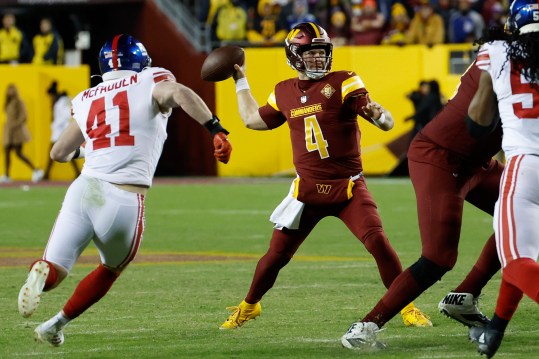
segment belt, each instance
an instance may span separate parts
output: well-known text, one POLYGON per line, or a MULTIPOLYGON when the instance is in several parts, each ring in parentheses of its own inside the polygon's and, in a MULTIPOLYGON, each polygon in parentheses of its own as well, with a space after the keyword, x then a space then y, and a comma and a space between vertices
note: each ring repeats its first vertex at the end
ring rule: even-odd
POLYGON ((363 173, 361 171, 360 173, 354 176, 351 176, 350 179, 351 181, 355 181, 362 177, 363 177, 363 173))

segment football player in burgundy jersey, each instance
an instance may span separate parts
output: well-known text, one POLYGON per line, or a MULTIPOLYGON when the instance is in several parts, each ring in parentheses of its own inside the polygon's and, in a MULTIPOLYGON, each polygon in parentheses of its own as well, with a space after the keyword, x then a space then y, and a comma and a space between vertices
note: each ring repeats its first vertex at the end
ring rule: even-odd
POLYGON ((77 94, 72 103, 73 120, 54 145, 50 154, 53 161, 66 162, 85 155, 85 163, 81 174, 70 186, 51 234, 42 259, 33 263, 25 283, 19 292, 18 305, 22 317, 29 317, 37 309, 42 292, 55 288, 67 275, 84 249, 93 240, 100 254, 101 264, 81 281, 61 311, 49 320, 39 325, 33 332, 37 340, 58 346, 64 343, 63 329, 72 320, 76 318, 105 295, 126 266, 135 258, 142 240, 144 228, 144 199, 152 180, 166 137, 167 122, 173 108, 180 107, 195 120, 208 128, 214 137, 215 157, 222 162, 228 162, 231 150, 225 130, 200 97, 187 87, 177 82, 171 72, 165 69, 151 66, 151 60, 142 44, 131 36, 122 34, 105 43, 98 56, 103 83, 77 94))
POLYGON ((498 112, 504 133, 502 147, 507 158, 507 162, 500 184, 500 195, 495 207, 494 224, 498 254, 502 268, 502 277, 493 320, 485 327, 472 327, 469 332, 470 339, 478 343, 478 351, 490 358, 495 355, 502 341, 506 329, 524 294, 539 304, 539 224, 537 220, 539 213, 539 192, 538 188, 539 168, 539 102, 539 88, 537 82, 539 78, 539 8, 537 0, 516 0, 511 3, 506 26, 507 34, 503 40, 493 41, 491 32, 481 39, 477 62, 481 72, 478 89, 470 104, 467 117, 470 133, 477 136, 487 133, 495 126, 498 112))
MULTIPOLYGON (((320 220, 330 215, 340 218, 374 257, 384 285, 388 287, 402 270, 399 258, 386 237, 376 205, 366 186, 366 182, 363 176, 359 141, 361 136, 357 116, 361 115, 367 125, 374 125, 385 131, 393 127, 392 115, 379 104, 371 100, 365 86, 359 76, 353 72, 341 71, 330 72, 332 59, 332 45, 324 29, 313 23, 302 23, 295 26, 287 36, 285 49, 289 65, 298 72, 298 77, 279 82, 263 107, 259 108, 250 91, 243 67, 236 66, 235 80, 240 116, 247 127, 256 130, 270 130, 286 123, 290 130, 294 163, 297 174, 288 195, 275 210, 269 219, 275 224, 268 251, 259 261, 247 296, 222 325, 220 329, 234 329, 261 314, 260 299, 274 285, 279 272, 291 259, 299 247, 320 220)), ((405 325, 432 326, 431 320, 411 303, 401 308, 405 325)))
MULTIPOLYGON (((499 191, 499 183, 504 166, 492 158, 501 148, 502 130, 497 126, 493 132, 481 139, 473 138, 468 132, 465 120, 469 104, 477 89, 481 72, 475 61, 462 76, 455 94, 429 124, 416 135, 408 151, 408 162, 410 175, 416 195, 419 226, 422 244, 422 251, 420 259, 400 274, 371 312, 359 322, 354 323, 342 339, 343 345, 355 347, 376 341, 376 332, 407 303, 413 300, 436 282, 456 264, 463 212, 464 200, 492 216, 499 191)), ((500 267, 497 257, 494 235, 490 235, 479 258, 465 280, 439 303, 440 311, 468 326, 485 326, 489 320, 477 308, 477 299, 482 289, 500 267)))

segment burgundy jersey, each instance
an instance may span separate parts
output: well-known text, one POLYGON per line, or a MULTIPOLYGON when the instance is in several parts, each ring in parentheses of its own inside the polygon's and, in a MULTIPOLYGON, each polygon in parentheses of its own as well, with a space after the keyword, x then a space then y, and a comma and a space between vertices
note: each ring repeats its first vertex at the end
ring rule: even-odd
POLYGON ((363 114, 362 107, 368 103, 368 94, 360 77, 353 72, 339 71, 330 73, 318 81, 309 80, 289 79, 276 84, 274 91, 269 96, 267 104, 259 109, 260 115, 270 129, 276 128, 287 122, 290 129, 294 165, 299 176, 320 179, 328 179, 343 178, 356 175, 362 171, 362 164, 360 154, 360 139, 361 135, 357 120, 358 114, 370 122, 373 122, 363 114))
MULTIPOLYGON (((502 129, 500 125, 490 134, 478 140, 470 136, 468 132, 465 119, 467 115, 469 105, 478 87, 481 71, 474 62, 461 77, 460 82, 455 94, 435 117, 435 118, 424 127, 417 136, 414 142, 423 141, 430 141, 437 145, 457 154, 463 160, 467 162, 481 164, 486 162, 492 158, 501 148, 502 129)), ((422 162, 428 162, 427 159, 413 158, 414 160, 422 162)))

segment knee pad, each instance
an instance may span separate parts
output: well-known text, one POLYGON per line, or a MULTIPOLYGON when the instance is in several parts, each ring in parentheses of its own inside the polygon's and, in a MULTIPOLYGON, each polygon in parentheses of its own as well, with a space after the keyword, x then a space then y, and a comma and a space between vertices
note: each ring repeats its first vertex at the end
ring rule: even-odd
POLYGON ((412 275, 417 282, 425 289, 431 286, 436 282, 441 279, 444 274, 448 271, 448 269, 440 266, 426 258, 421 256, 419 260, 416 262, 409 268, 412 275))

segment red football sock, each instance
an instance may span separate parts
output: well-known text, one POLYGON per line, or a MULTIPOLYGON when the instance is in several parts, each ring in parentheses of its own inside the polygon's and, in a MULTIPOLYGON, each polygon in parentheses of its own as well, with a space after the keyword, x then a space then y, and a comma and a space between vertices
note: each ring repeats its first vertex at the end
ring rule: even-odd
POLYGON ((369 314, 362 319, 363 322, 374 322, 380 327, 381 327, 396 315, 407 305, 419 296, 424 291, 416 281, 408 268, 393 281, 393 282, 386 293, 369 314))
POLYGON ((519 289, 525 294, 537 303, 539 304, 539 281, 537 280, 539 277, 539 264, 530 258, 519 258, 519 259, 511 261, 503 270, 502 278, 519 289))
POLYGON ((70 299, 68 300, 63 309, 64 315, 70 319, 74 319, 84 312, 87 309, 97 302, 107 293, 118 276, 117 274, 100 264, 97 268, 86 276, 78 285, 70 299))
POLYGON ((523 292, 505 280, 502 275, 502 280, 496 305, 495 314, 500 318, 507 321, 510 321, 518 306, 523 296, 523 292))
POLYGON ((492 277, 501 267, 497 254, 494 234, 493 233, 486 243, 479 257, 471 271, 464 280, 454 291, 460 293, 470 293, 475 297, 479 296, 483 288, 489 281, 492 277))

